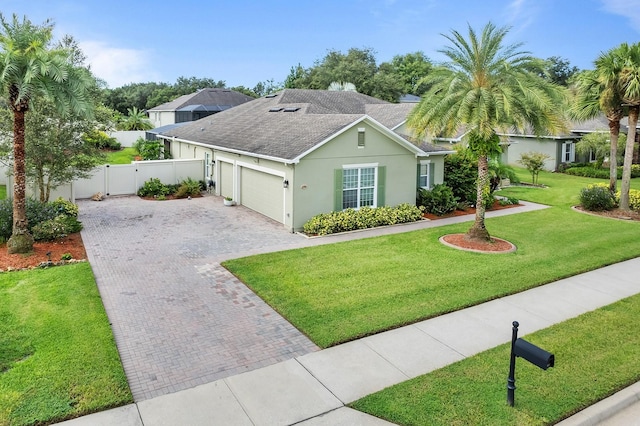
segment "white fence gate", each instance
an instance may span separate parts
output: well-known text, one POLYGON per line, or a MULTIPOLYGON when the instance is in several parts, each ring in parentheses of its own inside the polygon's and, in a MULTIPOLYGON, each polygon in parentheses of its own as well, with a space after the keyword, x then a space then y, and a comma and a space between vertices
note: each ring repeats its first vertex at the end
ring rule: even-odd
MULTIPOLYGON (((200 159, 179 159, 177 160, 136 161, 130 164, 120 165, 103 165, 97 168, 89 179, 80 179, 51 191, 50 201, 60 197, 67 199, 73 202, 77 199, 89 198, 99 192, 109 196, 120 195, 135 195, 144 182, 152 178, 157 178, 164 184, 174 184, 190 178, 197 181, 205 179, 204 160, 200 159)), ((27 196, 36 197, 38 193, 36 185, 29 185, 27 189, 27 196)), ((10 176, 7 183, 7 196, 12 197, 11 189, 14 182, 10 176)))

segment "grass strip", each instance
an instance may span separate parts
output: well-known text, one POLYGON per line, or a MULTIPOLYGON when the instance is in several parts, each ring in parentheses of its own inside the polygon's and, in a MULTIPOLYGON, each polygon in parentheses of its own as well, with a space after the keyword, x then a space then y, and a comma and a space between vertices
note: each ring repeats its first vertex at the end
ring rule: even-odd
POLYGON ((0 274, 0 385, 0 425, 26 425, 56 422, 132 402, 132 398, 111 331, 91 269, 87 262, 53 268, 0 274))
POLYGON ((616 392, 640 379, 640 335, 631 324, 635 324, 640 314, 640 294, 526 336, 527 340, 555 354, 555 367, 544 371, 519 358, 516 362, 516 377, 515 406, 510 408, 506 402, 506 381, 509 369, 509 344, 503 345, 363 398, 351 404, 353 408, 401 425, 490 425, 501 424, 534 425, 553 424, 616 392))
POLYGON ((126 147, 119 151, 110 151, 106 153, 106 164, 130 164, 135 158, 139 154, 135 148, 131 147, 126 147))

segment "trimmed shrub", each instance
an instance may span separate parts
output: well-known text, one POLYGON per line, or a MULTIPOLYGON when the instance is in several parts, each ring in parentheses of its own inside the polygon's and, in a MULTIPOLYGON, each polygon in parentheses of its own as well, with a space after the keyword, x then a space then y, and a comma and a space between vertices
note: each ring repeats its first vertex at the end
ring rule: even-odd
MULTIPOLYGON (((50 240, 65 236, 71 233, 79 232, 82 228, 81 222, 77 220, 77 205, 64 200, 60 198, 52 202, 43 203, 38 200, 26 198, 26 213, 29 230, 37 241, 43 239, 50 240)), ((0 200, 0 240, 5 241, 9 239, 12 233, 13 223, 13 214, 12 201, 7 199, 0 200)))
MULTIPOLYGON (((629 205, 630 209, 636 211, 640 211, 640 190, 632 189, 630 189, 629 194, 629 205)), ((616 196, 616 201, 619 202, 621 191, 617 191, 616 196)))
POLYGON ((171 191, 169 187, 161 182, 159 178, 150 178, 149 180, 144 182, 143 186, 138 189, 137 195, 141 197, 147 197, 154 196, 156 197, 170 195, 171 191))
POLYGON ((60 197, 55 200, 51 202, 60 215, 61 214, 68 216, 77 217, 79 210, 78 205, 71 202, 60 197))
POLYGON ((443 184, 437 184, 430 190, 420 189, 418 193, 418 205, 423 206, 425 211, 426 212, 440 216, 454 211, 457 207, 458 201, 455 197, 451 188, 443 184))
MULTIPOLYGON (((564 170, 564 173, 570 175, 594 178, 609 179, 610 173, 608 168, 596 168, 591 165, 575 165, 564 170)), ((640 177, 640 165, 634 163, 631 167, 631 177, 636 178, 640 177)), ((617 179, 621 179, 623 167, 619 166, 617 169, 617 179)))
POLYGON ((606 184, 591 184, 581 190, 580 195, 580 201, 583 208, 590 211, 605 211, 614 209, 616 206, 616 200, 606 184))
POLYGON ((393 207, 386 206, 375 208, 367 207, 363 207, 357 210, 353 209, 347 209, 343 211, 319 214, 311 218, 303 227, 305 233, 313 235, 326 235, 335 233, 395 224, 414 222, 422 219, 422 210, 415 206, 406 203, 393 207))
POLYGON ((59 215, 56 218, 42 222, 32 227, 32 235, 35 241, 51 241, 60 238, 62 238, 72 233, 78 232, 82 229, 82 225, 76 218, 71 216, 59 215))
POLYGON ((445 156, 444 163, 444 184, 451 188, 454 196, 461 202, 470 202, 475 203, 476 193, 476 182, 478 173, 477 166, 477 162, 467 150, 459 149, 457 153, 445 156))

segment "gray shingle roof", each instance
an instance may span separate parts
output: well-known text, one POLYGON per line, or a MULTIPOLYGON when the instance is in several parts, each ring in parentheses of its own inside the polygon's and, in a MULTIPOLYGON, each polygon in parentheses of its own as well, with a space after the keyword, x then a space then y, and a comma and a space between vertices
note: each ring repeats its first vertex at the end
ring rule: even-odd
POLYGON ((227 89, 217 88, 207 88, 191 94, 181 96, 174 100, 149 109, 149 111, 175 111, 194 106, 201 106, 209 109, 207 110, 221 111, 255 99, 242 93, 227 89))
POLYGON ((166 136, 231 150, 288 160, 293 160, 342 130, 368 115, 389 129, 393 128, 404 122, 411 106, 406 104, 394 104, 354 92, 325 91, 300 89, 286 89, 276 94, 266 96, 174 129, 162 133, 166 136))

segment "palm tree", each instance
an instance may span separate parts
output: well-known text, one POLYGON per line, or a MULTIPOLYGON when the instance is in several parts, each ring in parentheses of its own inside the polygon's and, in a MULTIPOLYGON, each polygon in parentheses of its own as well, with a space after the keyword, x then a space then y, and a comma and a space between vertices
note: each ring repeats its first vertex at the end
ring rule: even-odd
POLYGON ((31 251, 33 247, 33 239, 28 230, 26 212, 25 137, 25 115, 29 110, 32 102, 39 97, 52 99, 63 114, 72 111, 89 115, 91 110, 87 101, 86 91, 94 82, 88 70, 73 67, 67 50, 50 48, 53 26, 49 20, 41 26, 33 25, 25 16, 21 22, 14 13, 12 21, 8 21, 0 13, 0 89, 8 101, 14 123, 13 159, 14 165, 13 222, 12 235, 7 243, 8 253, 23 253, 31 251))
POLYGON ((480 36, 469 26, 469 37, 467 41, 457 30, 450 35, 443 35, 453 44, 440 51, 449 58, 449 62, 434 69, 423 81, 430 89, 410 114, 408 124, 420 139, 427 135, 450 136, 463 126, 469 131, 469 147, 478 157, 477 201, 475 222, 466 235, 468 239, 485 241, 490 238, 484 222, 485 208, 485 199, 488 195, 488 157, 500 151, 498 132, 515 130, 524 132, 525 128, 537 134, 564 129, 564 121, 559 109, 564 102, 565 93, 562 88, 544 80, 538 74, 541 61, 518 49, 522 44, 502 45, 509 28, 497 28, 490 22, 484 28, 480 36))
POLYGON ((617 51, 613 49, 600 55, 594 62, 595 69, 583 72, 578 77, 576 85, 577 93, 569 112, 572 117, 579 120, 587 120, 604 113, 608 121, 610 140, 610 150, 609 154, 610 176, 609 188, 612 193, 616 193, 617 177, 617 152, 620 129, 620 122, 624 115, 621 94, 619 88, 619 80, 623 62, 617 51))
POLYGON ((153 128, 153 124, 151 122, 147 117, 146 113, 134 106, 133 108, 128 108, 127 111, 128 115, 124 118, 119 127, 123 130, 129 131, 140 130, 149 130, 153 128))
POLYGON ((624 61, 624 65, 620 75, 620 89, 622 97, 622 102, 629 108, 628 115, 628 125, 629 129, 627 137, 623 166, 619 207, 623 210, 629 210, 629 195, 631 175, 631 168, 636 135, 636 131, 640 109, 640 42, 630 45, 624 43, 618 47, 618 53, 624 61))

